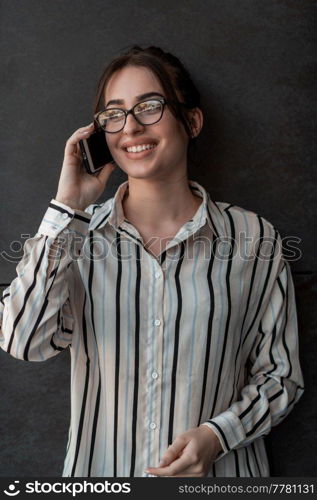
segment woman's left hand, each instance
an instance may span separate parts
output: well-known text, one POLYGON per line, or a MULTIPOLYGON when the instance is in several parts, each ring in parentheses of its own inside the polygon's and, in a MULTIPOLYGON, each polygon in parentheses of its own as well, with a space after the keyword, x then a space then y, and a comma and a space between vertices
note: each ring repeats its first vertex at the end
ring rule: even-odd
POLYGON ((184 433, 178 436, 168 448, 157 467, 149 467, 144 471, 150 474, 158 476, 189 477, 203 477, 207 475, 212 464, 218 455, 223 449, 217 436, 210 427, 201 424, 199 427, 190 429, 184 433))

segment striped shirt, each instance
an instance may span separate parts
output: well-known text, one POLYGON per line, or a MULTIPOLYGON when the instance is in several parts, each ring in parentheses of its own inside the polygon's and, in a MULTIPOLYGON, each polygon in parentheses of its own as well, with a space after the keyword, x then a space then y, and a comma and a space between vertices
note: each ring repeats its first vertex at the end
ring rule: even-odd
POLYGON ((63 473, 63 477, 147 477, 146 466, 157 466, 166 449, 178 435, 201 424, 211 427, 220 439, 223 450, 210 467, 208 476, 254 477, 270 475, 263 437, 290 412, 303 393, 303 381, 298 354, 298 331, 294 289, 289 263, 282 254, 282 238, 272 224, 256 213, 225 202, 213 201, 203 187, 193 180, 187 180, 192 192, 203 199, 193 218, 185 223, 157 258, 147 250, 139 231, 124 217, 122 199, 128 188, 128 181, 121 184, 113 197, 100 204, 92 204, 84 211, 75 210, 52 199, 35 236, 25 241, 22 258, 17 267, 17 276, 3 293, 1 301, 1 348, 16 358, 28 361, 45 361, 69 347, 71 364, 71 415, 63 473), (57 253, 53 260, 48 254, 54 247, 57 253))

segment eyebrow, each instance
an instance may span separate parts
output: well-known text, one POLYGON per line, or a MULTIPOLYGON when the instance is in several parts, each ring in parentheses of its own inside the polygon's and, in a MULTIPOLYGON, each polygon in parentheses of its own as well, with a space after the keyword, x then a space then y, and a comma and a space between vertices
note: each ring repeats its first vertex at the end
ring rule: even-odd
MULTIPOLYGON (((135 100, 139 100, 147 98, 147 97, 158 96, 164 97, 163 95, 158 92, 155 92, 151 91, 153 92, 148 92, 137 96, 136 95, 135 100)), ((109 106, 111 104, 124 104, 124 100, 120 99, 109 100, 105 107, 109 106)))

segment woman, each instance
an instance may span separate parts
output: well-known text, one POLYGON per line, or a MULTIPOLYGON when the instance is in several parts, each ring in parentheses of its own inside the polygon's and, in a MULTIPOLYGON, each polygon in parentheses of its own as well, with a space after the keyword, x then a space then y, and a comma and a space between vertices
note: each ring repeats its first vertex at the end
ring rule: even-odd
POLYGON ((114 197, 101 204, 94 203, 103 192, 115 164, 107 164, 98 175, 87 175, 82 166, 78 142, 93 132, 94 124, 76 130, 66 143, 64 160, 56 196, 51 202, 36 235, 25 243, 24 255, 17 268, 18 275, 2 296, 3 317, 1 347, 16 358, 42 362, 70 346, 71 356, 71 419, 63 476, 247 476, 269 476, 269 469, 263 437, 288 414, 303 393, 303 381, 298 356, 298 339, 294 290, 289 265, 282 256, 280 235, 271 223, 255 213, 227 203, 213 201, 203 187, 187 177, 188 154, 203 125, 199 94, 186 70, 178 59, 156 47, 142 48, 135 46, 111 62, 100 79, 95 105, 96 123, 104 129, 109 147, 115 161, 129 179, 120 185, 114 197))

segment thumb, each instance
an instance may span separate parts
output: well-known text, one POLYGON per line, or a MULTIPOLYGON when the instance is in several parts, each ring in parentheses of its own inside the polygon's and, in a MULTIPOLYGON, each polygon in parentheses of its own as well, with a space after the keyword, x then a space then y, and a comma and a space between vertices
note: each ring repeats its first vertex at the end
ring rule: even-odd
POLYGON ((182 440, 178 440, 176 439, 168 448, 160 461, 158 466, 161 467, 169 465, 172 462, 177 458, 178 458, 181 453, 183 449, 187 444, 182 440))
POLYGON ((116 168, 117 166, 115 162, 111 162, 106 164, 105 165, 100 171, 98 175, 98 179, 103 183, 106 183, 111 174, 116 168))

